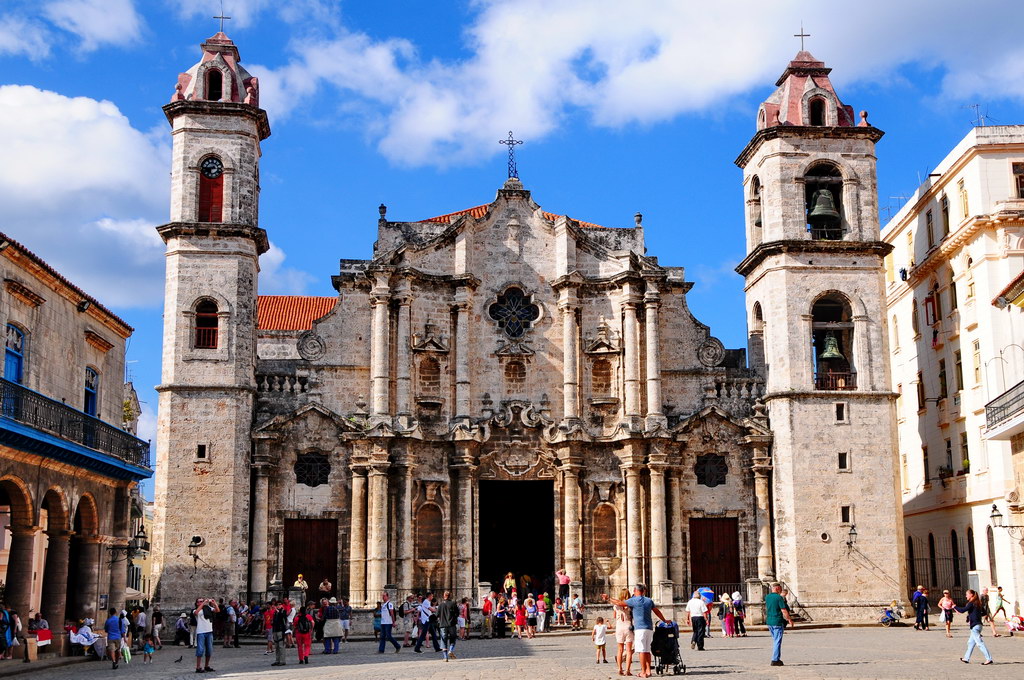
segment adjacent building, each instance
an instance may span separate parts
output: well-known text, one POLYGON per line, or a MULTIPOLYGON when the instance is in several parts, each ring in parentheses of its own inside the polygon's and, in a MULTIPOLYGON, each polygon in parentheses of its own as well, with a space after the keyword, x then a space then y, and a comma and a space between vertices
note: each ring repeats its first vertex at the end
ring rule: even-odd
POLYGON ((136 420, 131 391, 125 389, 125 344, 133 328, 13 238, 0 233, 0 322, 5 328, 5 359, 0 387, 0 564, 4 603, 26 616, 40 611, 56 630, 68 619, 91 615, 108 603, 124 603, 129 557, 135 546, 129 524, 138 511, 131 499, 138 481, 150 477, 149 444, 130 434, 136 420))
POLYGON ((993 504, 1006 523, 1023 524, 1020 512, 1021 477, 1014 478, 1011 451, 1023 447, 1019 433, 1024 430, 1024 321, 1015 303, 1024 262, 1024 126, 974 127, 935 169, 885 228, 883 239, 894 248, 886 260, 886 286, 893 387, 897 395, 900 473, 906 530, 906 556, 909 582, 950 590, 959 598, 966 588, 1001 585, 1014 602, 1024 593, 1024 554, 1019 535, 991 523, 993 504))

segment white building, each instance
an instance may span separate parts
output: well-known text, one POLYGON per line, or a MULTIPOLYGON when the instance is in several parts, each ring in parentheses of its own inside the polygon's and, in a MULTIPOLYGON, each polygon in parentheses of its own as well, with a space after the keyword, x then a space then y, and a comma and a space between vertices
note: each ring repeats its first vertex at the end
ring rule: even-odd
POLYGON ((949 588, 960 598, 967 587, 1001 585, 1014 602, 1024 593, 1024 552, 1007 529, 990 526, 993 503, 1011 523, 1006 501, 1015 499, 1009 435, 995 439, 986 432, 986 404, 1024 379, 1024 325, 1020 308, 993 301, 1024 266, 1024 126, 975 127, 935 169, 883 231, 883 239, 895 248, 887 258, 887 291, 893 387, 898 394, 897 411, 909 581, 936 589, 949 588))

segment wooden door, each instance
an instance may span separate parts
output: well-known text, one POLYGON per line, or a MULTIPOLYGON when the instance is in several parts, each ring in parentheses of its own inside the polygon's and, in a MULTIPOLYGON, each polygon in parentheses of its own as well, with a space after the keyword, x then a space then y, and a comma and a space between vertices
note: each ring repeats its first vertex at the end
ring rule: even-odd
POLYGON ((284 530, 284 571, 281 575, 283 585, 290 588, 299 573, 303 574, 312 593, 325 576, 333 584, 337 585, 338 523, 336 519, 286 519, 284 530))
POLYGON ((713 584, 738 584, 741 580, 738 527, 738 520, 734 518, 691 518, 689 522, 690 536, 690 563, 691 585, 697 587, 713 584))

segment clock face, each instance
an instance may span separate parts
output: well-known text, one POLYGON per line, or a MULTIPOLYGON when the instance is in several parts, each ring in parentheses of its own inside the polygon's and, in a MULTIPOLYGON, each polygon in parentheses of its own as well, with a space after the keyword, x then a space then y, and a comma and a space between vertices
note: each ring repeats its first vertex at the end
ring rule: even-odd
POLYGON ((220 176, 223 172, 223 166, 220 160, 214 157, 209 157, 202 161, 201 166, 201 171, 204 176, 210 179, 214 179, 220 176))

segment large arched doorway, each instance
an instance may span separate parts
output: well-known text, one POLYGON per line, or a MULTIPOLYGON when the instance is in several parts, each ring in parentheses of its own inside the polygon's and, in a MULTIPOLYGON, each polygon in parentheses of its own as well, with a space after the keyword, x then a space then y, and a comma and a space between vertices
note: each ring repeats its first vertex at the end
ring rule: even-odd
POLYGON ((0 522, 3 526, 3 542, 0 552, 6 553, 6 567, 2 577, 4 582, 4 603, 25 616, 30 610, 33 580, 33 562, 35 533, 33 508, 28 490, 20 478, 6 477, 0 481, 0 522))
POLYGON ((98 535, 98 514, 95 502, 91 495, 86 494, 79 499, 73 518, 72 527, 73 535, 70 542, 69 549, 66 601, 67 605, 66 614, 67 618, 80 619, 86 616, 95 616, 99 591, 99 586, 103 564, 101 557, 101 547, 98 535))

